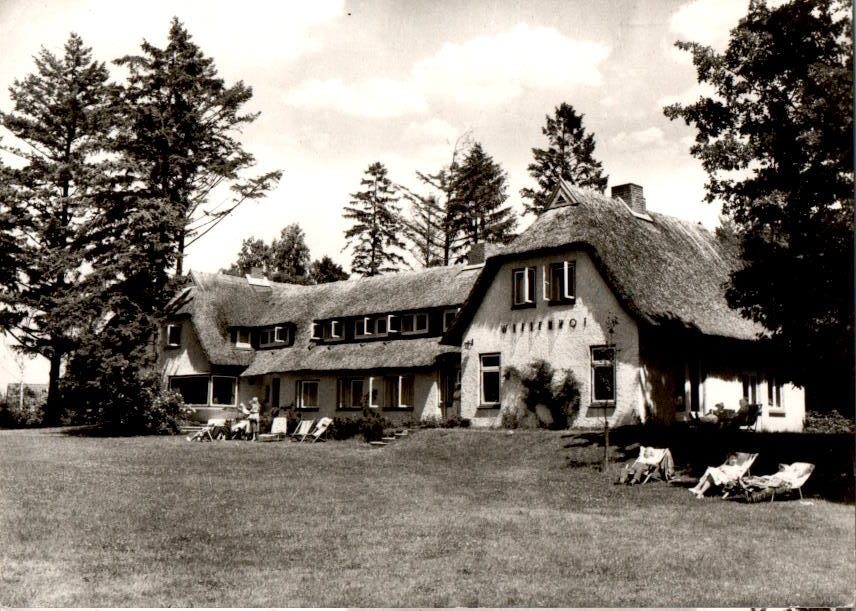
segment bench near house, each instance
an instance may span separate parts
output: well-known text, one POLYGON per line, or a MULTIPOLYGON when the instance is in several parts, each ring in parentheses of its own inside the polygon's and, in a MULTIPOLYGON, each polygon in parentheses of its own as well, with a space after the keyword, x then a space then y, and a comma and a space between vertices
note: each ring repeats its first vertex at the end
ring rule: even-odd
POLYGON ((742 396, 762 406, 757 430, 801 430, 805 411, 804 392, 777 375, 776 355, 762 338, 763 330, 726 306, 723 286, 738 260, 735 243, 698 225, 647 211, 641 186, 614 186, 611 197, 561 184, 550 208, 514 241, 483 261, 484 246, 474 249, 469 264, 382 275, 314 286, 272 283, 264 279, 192 272, 190 285, 174 299, 160 338, 159 355, 165 384, 181 392, 200 420, 235 414, 235 406, 255 396, 271 407, 293 406, 316 417, 358 415, 364 403, 394 420, 463 416, 478 426, 498 426, 504 410, 520 402, 520 386, 505 375, 510 365, 520 369, 536 359, 547 359, 555 369, 570 369, 580 383, 582 398, 577 426, 600 425, 605 414, 612 426, 655 415, 668 422, 713 410, 718 402, 734 410, 742 396), (458 382, 460 402, 453 400, 458 382))

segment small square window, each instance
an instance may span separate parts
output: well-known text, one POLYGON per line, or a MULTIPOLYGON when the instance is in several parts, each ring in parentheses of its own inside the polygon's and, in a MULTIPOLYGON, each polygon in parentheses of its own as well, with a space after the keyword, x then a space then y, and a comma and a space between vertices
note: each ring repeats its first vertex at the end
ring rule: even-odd
POLYGON ((167 339, 167 346, 172 348, 173 347, 180 347, 181 343, 181 324, 168 324, 167 327, 166 337, 167 339))
POLYGON ((251 347, 250 338, 250 333, 249 329, 245 328, 238 328, 236 332, 236 338, 235 343, 236 347, 245 348, 251 347))
POLYGON ((594 403, 607 404, 611 404, 615 402, 615 363, 614 359, 615 353, 613 347, 592 347, 591 352, 592 374, 592 400, 594 403))
POLYGON ((443 332, 447 331, 451 326, 460 309, 455 309, 445 310, 443 316, 443 332))
POLYGON ((575 281, 575 267, 573 262, 564 261, 551 264, 544 267, 544 298, 553 304, 564 303, 573 303, 574 299, 575 281))
POLYGON ((288 343, 288 332, 287 328, 280 326, 274 327, 274 341, 277 343, 288 343))
POLYGON ((519 307, 528 306, 534 306, 535 298, 535 267, 528 267, 526 268, 516 269, 512 271, 512 300, 513 306, 519 307))

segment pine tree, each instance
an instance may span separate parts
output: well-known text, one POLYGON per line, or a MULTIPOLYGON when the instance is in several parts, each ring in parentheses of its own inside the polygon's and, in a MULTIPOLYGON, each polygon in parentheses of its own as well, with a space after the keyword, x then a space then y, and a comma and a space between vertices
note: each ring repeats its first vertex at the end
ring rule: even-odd
POLYGON ((459 243, 461 239, 460 230, 453 217, 453 203, 456 198, 456 179, 460 163, 460 159, 471 147, 473 143, 470 130, 458 137, 453 147, 451 159, 449 165, 442 167, 434 174, 416 173, 418 178, 424 183, 432 187, 442 194, 442 198, 439 202, 443 214, 440 228, 442 236, 442 265, 449 265, 455 252, 459 249, 459 243))
POLYGON ((75 347, 79 329, 94 316, 88 305, 93 283, 82 273, 94 247, 103 248, 103 235, 97 230, 102 224, 102 196, 112 188, 106 182, 112 174, 111 165, 104 153, 108 146, 107 135, 116 123, 110 101, 109 75, 104 65, 92 59, 92 51, 73 33, 67 41, 61 58, 43 48, 35 58, 36 70, 22 81, 15 80, 10 90, 14 111, 0 114, 0 124, 28 147, 3 146, 5 151, 24 161, 23 167, 5 170, 2 212, 8 224, 11 217, 19 233, 12 232, 13 240, 19 247, 17 264, 20 277, 10 291, 0 294, 6 324, 15 323, 10 330, 27 353, 44 355, 50 362, 47 421, 56 421, 58 405, 58 382, 63 359, 75 347))
POLYGON ((458 244, 457 251, 470 245, 482 242, 507 243, 514 236, 513 231, 517 223, 516 215, 510 205, 506 205, 507 195, 507 174, 484 150, 480 143, 476 142, 456 169, 453 179, 455 196, 450 209, 452 224, 463 236, 462 241, 458 244))
POLYGON ((532 148, 534 160, 527 168, 530 174, 537 181, 537 188, 525 188, 520 191, 521 197, 529 202, 524 201, 524 210, 538 215, 547 208, 551 194, 561 180, 580 187, 590 187, 604 193, 609 177, 603 175, 601 162, 594 159, 595 140, 593 134, 587 134, 582 124, 584 115, 576 113, 573 107, 565 102, 555 108, 553 117, 545 116, 546 124, 541 133, 548 138, 548 149, 532 148))
POLYGON ((426 268, 443 265, 444 233, 444 226, 445 212, 433 194, 424 196, 405 190, 405 196, 411 203, 410 218, 405 221, 404 228, 404 235, 411 245, 411 252, 422 266, 426 268))
POLYGON ((351 272, 366 276, 373 276, 383 272, 398 270, 399 266, 406 263, 404 257, 395 251, 405 249, 405 243, 397 236, 400 225, 400 211, 397 204, 398 198, 397 193, 387 175, 387 169, 379 161, 370 165, 360 183, 364 190, 351 194, 350 205, 344 208, 344 217, 355 222, 345 233, 346 247, 353 245, 351 272))
POLYGON ((171 24, 166 48, 160 49, 144 41, 141 55, 123 57, 115 62, 129 70, 128 83, 120 97, 125 121, 119 144, 147 196, 168 202, 169 223, 164 228, 177 249, 176 274, 182 274, 184 250, 210 230, 245 200, 261 198, 273 188, 281 176, 281 172, 270 172, 251 179, 241 179, 241 172, 254 165, 255 160, 234 137, 240 129, 257 118, 258 114, 240 114, 242 107, 252 98, 252 90, 240 81, 228 88, 217 75, 213 59, 205 57, 182 24, 175 17, 171 24), (234 196, 219 204, 203 208, 221 185, 229 185, 234 196))

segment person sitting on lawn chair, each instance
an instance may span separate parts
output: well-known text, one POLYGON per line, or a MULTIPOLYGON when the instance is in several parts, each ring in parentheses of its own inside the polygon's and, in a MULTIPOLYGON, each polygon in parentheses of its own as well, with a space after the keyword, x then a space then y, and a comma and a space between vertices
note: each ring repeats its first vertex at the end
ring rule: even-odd
POLYGON ((232 431, 234 431, 240 427, 248 439, 252 440, 256 440, 259 431, 260 409, 260 404, 257 398, 253 397, 250 402, 249 409, 244 403, 240 403, 240 410, 246 419, 236 424, 232 431))

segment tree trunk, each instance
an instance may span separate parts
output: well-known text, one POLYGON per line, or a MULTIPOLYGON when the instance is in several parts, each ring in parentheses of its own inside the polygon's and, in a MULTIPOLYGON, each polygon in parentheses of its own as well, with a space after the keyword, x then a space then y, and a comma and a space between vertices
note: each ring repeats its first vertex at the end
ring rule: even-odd
MULTIPOLYGON (((59 386, 60 370, 62 359, 62 354, 56 349, 51 353, 50 360, 50 366, 48 394, 45 409, 45 424, 50 425, 55 425, 59 423, 60 407, 59 386)), ((22 383, 21 391, 22 397, 24 388, 22 383)))

